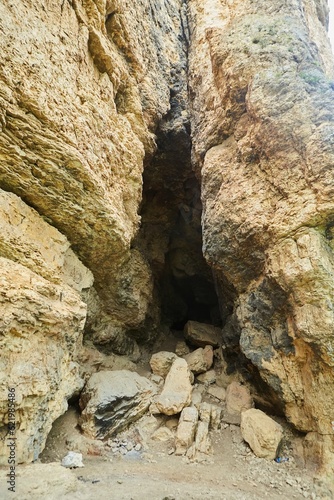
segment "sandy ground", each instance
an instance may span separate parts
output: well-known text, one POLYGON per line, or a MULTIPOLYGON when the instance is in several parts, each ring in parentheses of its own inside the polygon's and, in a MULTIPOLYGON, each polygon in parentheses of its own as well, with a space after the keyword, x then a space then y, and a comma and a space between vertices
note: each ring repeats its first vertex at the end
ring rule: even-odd
MULTIPOLYGON (((80 433, 76 426, 77 414, 73 408, 56 422, 48 439, 47 446, 39 462, 28 466, 17 466, 16 493, 9 492, 6 488, 5 469, 0 470, 0 499, 43 499, 47 500, 70 499, 153 500, 205 500, 278 499, 283 497, 287 499, 328 499, 333 498, 320 480, 315 481, 310 472, 301 467, 293 458, 291 442, 286 444, 284 452, 289 455, 289 461, 281 464, 257 458, 243 441, 239 426, 231 425, 211 433, 213 452, 204 463, 189 462, 186 458, 170 454, 173 442, 159 442, 148 439, 143 442, 141 450, 137 452, 133 450, 123 455, 116 451, 113 443, 109 441, 109 446, 87 440, 80 433), (68 469, 60 466, 61 459, 70 448, 83 451, 84 468, 68 469)), ((130 442, 135 437, 138 424, 134 424, 133 428, 119 436, 119 441, 130 442)))

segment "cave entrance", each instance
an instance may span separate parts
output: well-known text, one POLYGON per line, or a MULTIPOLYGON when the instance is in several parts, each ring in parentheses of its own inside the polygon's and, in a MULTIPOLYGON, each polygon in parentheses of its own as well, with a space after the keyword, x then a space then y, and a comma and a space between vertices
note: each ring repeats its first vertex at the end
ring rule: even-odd
MULTIPOLYGON (((173 330, 182 330, 187 321, 191 320, 221 326, 221 319, 212 271, 205 261, 202 251, 202 235, 201 222, 202 208, 200 194, 200 186, 191 165, 191 145, 189 123, 182 116, 182 99, 178 98, 177 105, 171 107, 170 113, 160 123, 157 133, 157 151, 154 157, 145 167, 143 177, 143 199, 140 213, 142 221, 137 243, 149 262, 152 270, 155 286, 155 304, 152 308, 151 314, 158 310, 155 320, 173 330)), ((178 93, 183 89, 179 84, 178 93)))

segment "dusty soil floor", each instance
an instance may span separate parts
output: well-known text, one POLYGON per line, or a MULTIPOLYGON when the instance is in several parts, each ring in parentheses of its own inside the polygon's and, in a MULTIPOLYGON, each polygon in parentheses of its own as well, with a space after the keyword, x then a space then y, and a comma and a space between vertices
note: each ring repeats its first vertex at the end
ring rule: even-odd
POLYGON ((139 451, 131 450, 127 452, 123 446, 121 455, 121 443, 135 443, 137 424, 131 429, 118 437, 118 445, 112 440, 108 445, 84 438, 76 427, 77 419, 77 412, 72 408, 56 422, 48 439, 47 446, 38 463, 27 466, 17 466, 16 493, 8 492, 5 482, 6 469, 1 470, 0 499, 10 498, 56 500, 65 498, 90 500, 101 498, 113 500, 226 500, 278 498, 295 499, 328 499, 333 498, 321 480, 314 481, 312 474, 299 466, 292 456, 292 449, 288 441, 283 452, 289 454, 289 461, 280 464, 255 457, 242 439, 239 426, 227 425, 220 430, 211 433, 213 452, 204 463, 192 463, 186 458, 171 454, 172 442, 153 441, 149 438, 143 442, 139 451), (66 469, 58 465, 69 449, 82 452, 84 468, 66 469))

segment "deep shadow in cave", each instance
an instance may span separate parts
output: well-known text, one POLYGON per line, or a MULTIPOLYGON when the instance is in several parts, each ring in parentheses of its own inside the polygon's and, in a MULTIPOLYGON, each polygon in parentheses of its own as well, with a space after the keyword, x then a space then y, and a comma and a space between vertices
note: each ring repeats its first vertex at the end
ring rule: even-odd
POLYGON ((143 176, 143 199, 140 212, 142 223, 136 244, 149 261, 154 278, 155 288, 155 306, 150 314, 157 314, 152 323, 160 323, 174 330, 182 330, 188 319, 221 326, 221 317, 212 272, 202 255, 202 239, 201 220, 202 208, 200 196, 200 186, 191 165, 191 149, 190 132, 188 123, 179 119, 180 107, 172 106, 170 113, 161 121, 157 133, 157 153, 145 168, 143 176))

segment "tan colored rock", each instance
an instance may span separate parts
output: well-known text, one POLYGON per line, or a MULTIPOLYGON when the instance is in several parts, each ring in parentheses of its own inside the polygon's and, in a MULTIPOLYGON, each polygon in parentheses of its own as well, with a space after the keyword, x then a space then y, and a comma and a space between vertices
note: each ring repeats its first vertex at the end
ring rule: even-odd
POLYGON ((206 422, 209 426, 210 429, 216 430, 220 427, 222 408, 216 405, 204 402, 198 406, 199 413, 199 417, 202 422, 206 422))
POLYGON ((155 375, 154 373, 150 375, 149 378, 158 388, 162 389, 162 388, 164 384, 164 378, 158 375, 155 375))
POLYGON ((215 383, 216 381, 217 376, 215 370, 208 370, 207 372, 197 375, 196 380, 202 384, 207 385, 215 383))
POLYGON ((160 395, 156 399, 156 406, 160 412, 166 415, 173 415, 181 412, 183 408, 189 405, 191 401, 192 388, 190 376, 190 371, 187 362, 181 358, 177 358, 173 363, 171 368, 166 378, 164 387, 160 395))
POLYGON ((226 389, 226 409, 228 413, 233 414, 238 414, 253 407, 253 401, 249 389, 245 386, 237 382, 233 381, 226 389))
POLYGON ((165 379, 174 361, 177 357, 176 353, 164 351, 159 351, 161 352, 156 353, 151 356, 150 363, 151 368, 153 373, 162 377, 165 379))
POLYGON ((213 385, 213 386, 208 387, 207 392, 209 395, 217 399, 222 402, 225 401, 226 397, 226 392, 224 388, 216 386, 213 385))
POLYGON ((116 431, 120 431, 142 416, 148 408, 155 392, 155 386, 147 379, 127 370, 121 370, 119 371, 103 371, 93 374, 88 381, 80 397, 80 407, 82 411, 79 421, 79 425, 83 431, 88 437, 101 439, 113 435, 116 431))
POLYGON ((302 19, 296 3, 242 1, 205 3, 194 0, 189 5, 190 42, 189 61, 189 84, 192 107, 192 136, 194 165, 201 180, 203 207, 203 246, 206 259, 214 269, 220 289, 231 290, 230 298, 234 303, 234 312, 224 326, 223 341, 228 353, 239 349, 259 371, 260 375, 276 394, 271 399, 279 398, 289 420, 301 431, 333 436, 331 410, 334 406, 333 311, 333 194, 332 180, 329 174, 334 162, 334 149, 330 139, 334 132, 333 122, 328 118, 334 114, 332 90, 328 82, 334 80, 333 59, 326 31, 328 16, 326 2, 303 2, 306 16, 302 19), (310 64, 299 63, 308 60, 310 64))
POLYGON ((187 344, 183 341, 178 341, 175 348, 175 352, 177 355, 177 356, 181 357, 186 355, 189 354, 190 350, 187 344))
POLYGON ((327 474, 330 478, 334 465, 334 440, 332 436, 328 435, 324 435, 322 436, 314 432, 309 432, 303 440, 303 455, 306 467, 314 473, 327 474))
POLYGON ((202 402, 199 406, 198 408, 199 410, 199 417, 201 421, 206 422, 209 424, 210 423, 211 413, 211 404, 206 402, 202 402))
POLYGON ((192 393, 192 398, 191 403, 192 405, 197 407, 202 401, 202 396, 203 392, 199 390, 197 389, 199 388, 194 388, 193 392, 192 393))
POLYGON ((84 289, 89 289, 93 284, 93 275, 81 262, 71 249, 69 240, 55 228, 49 224, 33 209, 27 205, 17 195, 0 190, 0 215, 1 229, 0 256, 16 261, 48 280, 55 283, 65 283, 80 292, 84 289))
POLYGON ((270 460, 276 458, 280 444, 283 438, 283 428, 276 422, 260 410, 254 409, 245 410, 241 415, 241 426, 240 426, 243 439, 248 443, 252 450, 258 457, 270 460))
POLYGON ((184 331, 185 338, 189 341, 192 345, 200 347, 204 347, 208 345, 216 347, 221 343, 221 329, 218 328, 211 325, 201 323, 194 321, 188 321, 185 326, 184 331))
POLYGON ((174 439, 174 435, 172 431, 168 428, 164 426, 163 426, 159 428, 152 434, 151 438, 152 440, 164 442, 174 439))
MULTIPOLYGON (((66 411, 68 398, 81 389, 84 381, 79 377, 79 367, 76 361, 82 342, 82 335, 86 314, 86 305, 82 302, 79 293, 65 284, 54 284, 27 268, 10 260, 0 257, 0 330, 2 334, 0 344, 1 350, 0 419, 6 427, 8 423, 8 407, 7 400, 9 387, 15 391, 16 449, 16 459, 18 463, 36 460, 43 449, 53 421, 66 411)), ((1 440, 0 445, 1 464, 7 463, 7 453, 6 442, 1 440)))
POLYGON ((209 422, 199 421, 198 424, 196 433, 195 444, 196 452, 207 455, 211 453, 212 449, 212 446, 211 441, 209 435, 209 422))
POLYGON ((190 447, 194 440, 198 419, 198 410, 194 407, 187 407, 182 410, 180 417, 176 435, 175 444, 176 448, 175 453, 177 455, 182 455, 186 453, 189 447, 190 447))
POLYGON ((175 418, 169 418, 166 422, 166 427, 172 431, 176 431, 177 427, 178 427, 179 419, 175 418))
POLYGON ((189 354, 183 357, 187 362, 190 369, 194 374, 199 374, 204 372, 210 369, 212 365, 213 361, 213 351, 212 346, 204 346, 206 347, 197 349, 189 354))
POLYGON ((128 357, 115 355, 115 354, 106 355, 98 351, 91 346, 85 345, 80 351, 78 358, 78 362, 80 366, 80 372, 81 376, 84 380, 88 380, 93 373, 101 370, 105 371, 112 370, 125 370, 136 371, 136 365, 128 357))
POLYGON ((222 411, 223 411, 221 407, 216 405, 211 405, 211 413, 210 428, 213 430, 217 430, 220 428, 221 422, 222 411))
POLYGON ((135 425, 135 429, 137 430, 143 441, 147 441, 157 429, 161 426, 161 422, 160 419, 154 416, 145 414, 145 415, 140 418, 136 423, 135 425))
POLYGON ((183 27, 181 18, 182 0, 173 0, 168 6, 154 5, 149 10, 137 1, 129 11, 123 1, 96 3, 90 0, 46 11, 41 4, 24 4, 24 15, 7 5, 1 5, 2 30, 0 67, 5 68, 0 76, 1 128, 0 138, 1 164, 1 182, 6 188, 25 199, 65 235, 94 275, 99 294, 113 312, 113 318, 132 328, 143 321, 151 298, 152 286, 151 274, 143 258, 129 247, 139 225, 138 210, 142 192, 143 158, 154 153, 155 145, 153 133, 159 120, 170 108, 171 73, 178 67, 181 80, 185 78, 183 27), (62 26, 56 33, 54 26, 62 26))

